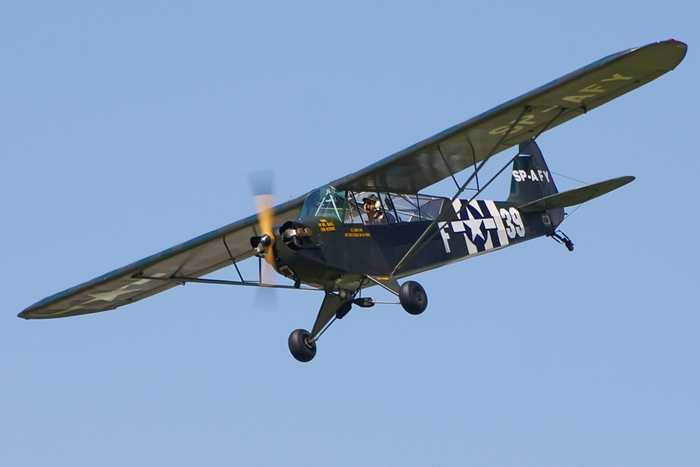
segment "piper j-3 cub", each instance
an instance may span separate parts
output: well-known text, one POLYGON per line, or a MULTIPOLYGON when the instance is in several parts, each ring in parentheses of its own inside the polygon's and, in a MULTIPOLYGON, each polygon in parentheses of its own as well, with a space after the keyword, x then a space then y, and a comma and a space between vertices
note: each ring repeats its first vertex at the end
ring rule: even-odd
POLYGON ((631 182, 635 177, 625 176, 560 193, 535 141, 540 134, 639 87, 674 69, 683 59, 688 48, 685 43, 669 40, 613 54, 416 144, 363 169, 273 208, 269 195, 258 196, 258 213, 49 297, 25 309, 18 316, 27 319, 57 318, 112 310, 188 282, 264 286, 261 273, 257 280, 244 280, 237 263, 254 256, 294 283, 274 287, 320 290, 325 295, 311 332, 299 329, 291 333, 288 341, 291 354, 302 363, 315 358, 319 336, 337 319, 343 318, 353 306, 370 307, 379 302, 360 293, 369 286, 380 286, 398 297, 398 301, 409 314, 421 314, 429 304, 425 290, 414 281, 398 282, 404 277, 543 236, 553 237, 572 251, 574 243, 557 229, 565 215, 564 209, 590 200, 631 182), (477 186, 475 195, 466 200, 459 197, 474 182, 485 163, 494 155, 517 145, 518 151, 498 173, 512 166, 510 194, 504 202, 475 199, 494 178, 477 186), (431 196, 418 193, 423 189, 451 176, 458 188, 451 198, 431 196), (203 277, 232 264, 241 280, 220 280, 203 277), (473 168, 464 184, 458 184, 454 175, 468 168, 473 168))

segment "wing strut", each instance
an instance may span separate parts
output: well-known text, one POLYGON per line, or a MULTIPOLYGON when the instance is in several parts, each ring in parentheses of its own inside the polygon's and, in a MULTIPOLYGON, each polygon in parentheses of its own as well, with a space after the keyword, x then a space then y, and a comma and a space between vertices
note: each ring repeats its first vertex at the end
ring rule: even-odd
MULTIPOLYGON (((441 149, 439 144, 438 143, 437 149, 445 164, 450 174, 450 175, 458 189, 460 188, 460 187, 450 166, 441 149)), ((477 179, 477 184, 478 182, 478 177, 477 179)))
MULTIPOLYGON (((479 165, 448 203, 443 206, 440 212, 397 264, 390 274, 393 278, 397 271, 402 267, 430 241, 434 236, 438 234, 439 229, 433 233, 424 243, 424 241, 430 232, 448 211, 470 182, 477 176, 479 171, 495 152, 504 139, 510 134, 512 130, 525 114, 531 110, 531 106, 526 106, 521 113, 518 118, 512 121, 508 129, 494 146, 487 156, 479 165)), ((506 165, 470 198, 468 202, 472 201, 496 179, 513 161, 520 153, 520 151, 507 162, 506 165)), ((534 142, 567 108, 561 108, 558 114, 543 127, 536 136, 529 141, 534 142)))
POLYGON ((466 188, 466 187, 478 173, 482 169, 484 165, 496 151, 500 145, 512 131, 515 126, 530 109, 530 106, 525 106, 519 116, 510 125, 507 131, 501 137, 478 167, 476 167, 474 172, 458 190, 451 200, 450 203, 444 206, 439 214, 411 247, 390 274, 392 276, 414 255, 418 247, 441 218, 445 214, 452 204, 466 188))
POLYGON ((226 240, 226 236, 222 237, 222 238, 224 245, 233 264, 239 276, 241 282, 245 282, 236 263, 235 259, 231 252, 229 247, 228 246, 226 240))
POLYGON ((148 280, 153 280, 165 282, 173 282, 184 286, 187 283, 197 283, 206 284, 225 285, 246 286, 284 289, 303 290, 323 291, 323 289, 306 286, 298 288, 292 285, 263 285, 258 281, 237 281, 218 279, 189 278, 185 277, 167 277, 147 276, 140 274, 135 274, 131 279, 148 280))
MULTIPOLYGON (((470 138, 469 140, 468 138, 468 142, 470 146, 472 151, 473 159, 474 163, 473 164, 475 168, 477 164, 476 157, 476 153, 473 145, 470 138)), ((477 189, 475 190, 479 191, 480 190, 479 183, 478 174, 475 174, 477 189)))

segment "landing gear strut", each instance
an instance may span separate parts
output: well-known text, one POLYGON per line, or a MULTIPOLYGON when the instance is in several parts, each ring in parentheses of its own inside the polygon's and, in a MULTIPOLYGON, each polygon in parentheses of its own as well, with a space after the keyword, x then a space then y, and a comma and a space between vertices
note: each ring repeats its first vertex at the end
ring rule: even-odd
MULTIPOLYGON (((364 308, 373 307, 376 303, 399 304, 395 302, 375 302, 371 297, 355 298, 357 291, 341 290, 338 294, 327 292, 311 332, 301 329, 296 330, 289 335, 288 343, 291 354, 297 360, 301 362, 309 362, 315 357, 317 350, 316 342, 329 326, 337 319, 343 319, 354 305, 364 308)), ((419 283, 409 280, 399 287, 395 279, 389 285, 370 278, 375 282, 399 297, 400 303, 409 314, 416 315, 421 314, 426 308, 428 303, 425 291, 419 283)))
POLYGON ((350 310, 352 306, 355 294, 344 289, 340 293, 336 294, 327 291, 311 333, 300 329, 293 332, 288 339, 289 349, 295 359, 301 362, 308 362, 314 358, 316 354, 316 342, 335 319, 342 319, 350 310))

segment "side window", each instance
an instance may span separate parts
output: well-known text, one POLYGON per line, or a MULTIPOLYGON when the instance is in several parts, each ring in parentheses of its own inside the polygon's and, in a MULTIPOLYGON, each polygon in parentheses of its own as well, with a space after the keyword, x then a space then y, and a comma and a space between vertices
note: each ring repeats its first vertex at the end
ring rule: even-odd
POLYGON ((345 207, 345 213, 344 224, 363 224, 364 222, 363 216, 364 212, 358 204, 357 199, 354 192, 348 191, 346 196, 345 207))
POLYGON ((443 198, 432 197, 420 195, 392 195, 394 212, 397 217, 399 222, 415 222, 433 220, 439 213, 444 200, 443 198))
POLYGON ((346 191, 344 224, 367 224, 384 225, 409 222, 431 221, 438 215, 445 199, 429 196, 371 192, 366 191, 358 192, 346 191))
POLYGON ((385 194, 365 191, 361 192, 352 192, 348 191, 346 196, 345 211, 346 213, 344 221, 347 224, 384 225, 396 222, 396 217, 392 211, 392 200, 389 194, 385 194))

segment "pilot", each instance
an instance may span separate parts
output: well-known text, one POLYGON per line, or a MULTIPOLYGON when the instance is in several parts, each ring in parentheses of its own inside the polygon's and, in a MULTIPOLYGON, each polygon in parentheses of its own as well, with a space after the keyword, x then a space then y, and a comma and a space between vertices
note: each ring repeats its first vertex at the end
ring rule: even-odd
POLYGON ((381 207, 381 203, 379 199, 376 195, 372 194, 367 197, 363 198, 364 208, 367 215, 367 219, 365 220, 365 224, 372 225, 381 224, 385 224, 388 222, 385 218, 384 213, 381 207))

